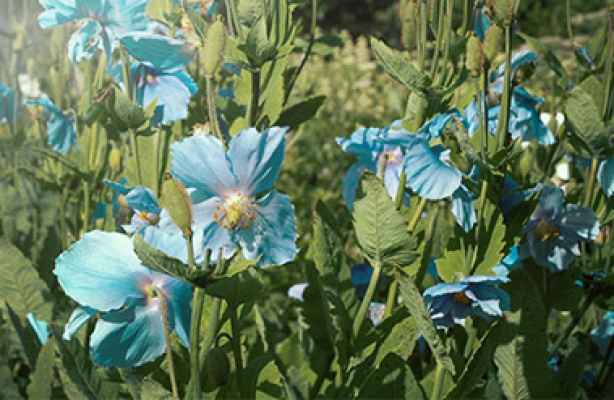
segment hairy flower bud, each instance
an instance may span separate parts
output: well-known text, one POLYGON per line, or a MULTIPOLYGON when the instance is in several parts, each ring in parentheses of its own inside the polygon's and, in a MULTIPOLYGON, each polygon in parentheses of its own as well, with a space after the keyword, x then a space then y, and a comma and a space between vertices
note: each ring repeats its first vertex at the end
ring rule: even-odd
POLYGON ((202 62, 203 69, 206 76, 212 77, 222 61, 227 39, 227 32, 224 23, 219 20, 216 20, 208 26, 204 42, 202 62))
POLYGON ((181 230, 186 238, 191 234, 192 214, 192 201, 186 190, 185 186, 178 180, 174 178, 169 174, 166 174, 162 187, 162 196, 164 204, 168 211, 173 221, 181 230))
POLYGON ((115 147, 113 147, 110 152, 108 158, 108 160, 109 166, 112 172, 116 174, 120 172, 121 171, 122 163, 122 159, 121 150, 115 147))
POLYGON ((488 29, 485 36, 483 45, 485 58, 488 63, 492 62, 497 53, 498 52, 502 36, 502 31, 500 27, 496 25, 491 25, 488 29))
POLYGON ((223 387, 228 381, 230 370, 230 364, 226 353, 221 347, 216 346, 207 353, 205 361, 205 369, 207 372, 207 376, 216 387, 223 387))
POLYGON ((466 66, 472 76, 478 76, 483 65, 484 60, 484 56, 481 42, 477 36, 474 33, 469 39, 467 45, 467 55, 466 66))

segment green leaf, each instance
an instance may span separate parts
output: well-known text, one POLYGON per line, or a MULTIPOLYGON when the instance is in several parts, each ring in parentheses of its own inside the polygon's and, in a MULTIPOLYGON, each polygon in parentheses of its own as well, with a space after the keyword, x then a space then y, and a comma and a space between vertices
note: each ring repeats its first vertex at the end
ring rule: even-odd
POLYGON ((548 294, 550 303, 554 309, 561 311, 574 311, 579 306, 584 295, 584 290, 578 285, 574 283, 581 279, 581 271, 577 268, 570 268, 548 276, 551 280, 548 284, 548 294))
POLYGON ((212 281, 211 276, 211 272, 205 268, 196 270, 192 270, 185 264, 181 261, 175 258, 169 256, 160 250, 154 248, 147 243, 140 234, 136 234, 134 238, 134 249, 137 255, 143 264, 149 268, 154 270, 176 278, 193 285, 204 287, 212 281))
POLYGON ((465 252, 459 249, 454 249, 454 250, 446 248, 444 251, 443 257, 439 258, 435 261, 438 273, 442 280, 446 282, 453 282, 457 276, 462 275, 464 271, 465 259, 465 252))
MULTIPOLYGON (((546 328, 548 315, 540 294, 533 280, 524 270, 515 270, 510 274, 511 282, 503 287, 512 297, 511 310, 505 313, 505 321, 500 342, 495 351, 494 360, 498 370, 498 377, 504 394, 509 398, 519 399, 540 398, 553 398, 558 390, 553 371, 548 368, 547 364, 549 357, 547 350, 548 342, 546 334, 546 328)), ((533 265, 524 265, 525 269, 538 268, 533 265)))
POLYGON ((35 366, 38 353, 40 346, 37 338, 33 331, 25 320, 16 314, 8 303, 4 303, 6 311, 11 322, 13 330, 10 334, 9 339, 11 339, 13 345, 18 347, 18 351, 24 356, 27 364, 32 367, 35 366))
POLYGON ((431 349, 436 360, 440 364, 453 375, 455 374, 455 368, 446 348, 442 342, 433 324, 428 311, 425 305, 421 294, 412 279, 399 269, 396 269, 395 275, 399 283, 399 290, 405 306, 413 317, 423 336, 431 349))
POLYGON ((197 35, 202 39, 204 39, 207 29, 207 23, 205 19, 197 12, 190 7, 186 7, 185 10, 188 18, 190 22, 193 26, 197 35))
POLYGON ((484 205, 482 221, 477 222, 483 224, 478 240, 478 249, 476 259, 481 260, 474 269, 473 275, 494 275, 492 268, 498 264, 504 256, 503 251, 506 244, 505 240, 506 234, 505 226, 503 222, 503 214, 498 206, 487 200, 484 205))
POLYGON ((86 353, 76 338, 69 341, 62 340, 62 333, 57 327, 52 325, 51 328, 62 361, 59 370, 64 389, 69 398, 108 399, 113 398, 117 398, 120 389, 119 385, 105 381, 96 370, 94 365, 90 359, 90 355, 86 353))
POLYGON ((565 105, 565 111, 570 131, 572 142, 588 151, 591 155, 598 156, 600 150, 608 147, 609 138, 606 132, 606 127, 602 121, 600 112, 593 100, 592 96, 588 93, 580 86, 576 86, 572 91, 565 105))
POLYGON ((556 75, 564 79, 564 83, 567 84, 568 80, 567 72, 560 61, 553 52, 537 39, 520 32, 518 36, 522 37, 545 62, 556 75))
POLYGON ((261 116, 267 118, 270 125, 277 124, 276 122, 281 114, 283 107, 285 91, 284 86, 283 72, 287 63, 287 56, 273 61, 262 68, 263 87, 261 96, 262 106, 261 116))
POLYGON ((559 398, 577 398, 577 393, 581 383, 587 360, 589 355, 590 343, 587 336, 580 333, 578 333, 569 340, 571 351, 565 358, 563 363, 560 367, 557 375, 560 385, 560 389, 558 394, 559 398))
POLYGON ((144 109, 136 104, 125 94, 118 88, 114 88, 114 95, 109 97, 108 102, 109 107, 113 110, 116 117, 117 128, 121 131, 125 131, 129 129, 137 129, 147 121, 147 115, 144 109))
POLYGON ((411 399, 423 399, 427 397, 416 380, 410 368, 404 360, 394 353, 389 353, 382 361, 377 369, 374 370, 364 382, 359 391, 357 398, 361 399, 370 398, 411 399))
POLYGON ((51 384, 53 376, 53 370, 55 363, 55 340, 52 336, 45 344, 39 353, 34 371, 30 377, 30 383, 27 388, 27 394, 30 399, 50 399, 52 396, 51 384))
POLYGON ((464 369, 451 391, 444 397, 447 398, 467 398, 473 388, 480 382, 485 371, 489 368, 492 363, 492 359, 495 348, 499 342, 499 339, 503 325, 500 321, 496 321, 493 325, 480 340, 466 364, 464 369))
POLYGON ((0 365, 0 386, 2 389, 0 392, 0 399, 14 400, 19 399, 23 399, 19 392, 18 388, 14 382, 11 370, 8 366, 4 365, 0 365))
POLYGON ((389 353, 395 354, 403 359, 407 359, 412 353, 420 333, 417 326, 414 318, 410 317, 404 309, 399 309, 395 314, 383 321, 378 328, 378 332, 385 332, 378 340, 378 347, 374 364, 377 367, 389 353))
POLYGON ((396 209, 382 181, 377 178, 371 173, 365 173, 359 183, 359 188, 353 214, 355 231, 359 243, 366 257, 372 265, 391 263, 402 265, 411 264, 417 257, 413 251, 416 247, 415 240, 406 230, 406 226, 402 217, 396 209))
POLYGON ((280 126, 289 126, 291 130, 296 130, 298 126, 314 117, 326 99, 326 96, 315 96, 306 99, 287 108, 282 111, 278 119, 276 124, 280 126))
POLYGON ((388 47, 382 42, 371 36, 370 41, 371 46, 376 58, 379 63, 389 75, 412 91, 425 95, 431 83, 430 79, 427 75, 415 68, 409 59, 388 47))
POLYGON ((221 298, 227 301, 230 307, 235 307, 243 303, 257 299, 260 295, 262 290, 262 284, 259 279, 256 271, 252 267, 242 272, 229 277, 223 277, 212 283, 209 283, 205 288, 205 292, 211 296, 221 298))
POLYGON ((245 53, 250 61, 253 68, 261 67, 267 61, 274 59, 277 53, 277 50, 274 44, 270 42, 267 33, 266 22, 264 18, 259 18, 251 27, 248 32, 245 42, 238 45, 237 48, 245 53))

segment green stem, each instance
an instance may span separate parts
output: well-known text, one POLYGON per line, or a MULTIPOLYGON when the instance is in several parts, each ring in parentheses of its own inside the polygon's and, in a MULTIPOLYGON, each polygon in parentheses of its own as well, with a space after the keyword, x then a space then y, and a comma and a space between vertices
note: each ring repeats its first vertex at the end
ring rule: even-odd
POLYGON ((478 78, 474 77, 473 79, 475 87, 478 108, 478 112, 479 130, 482 135, 482 161, 486 158, 488 154, 488 128, 487 121, 485 121, 483 111, 483 99, 482 92, 478 78))
POLYGON ((608 24, 609 26, 607 38, 607 53, 605 65, 604 90, 604 95, 602 109, 602 114, 604 121, 608 121, 610 118, 611 110, 614 105, 614 99, 612 91, 613 77, 612 75, 614 54, 614 6, 610 6, 608 17, 608 24))
POLYGON ((392 313, 392 311, 396 304, 398 284, 398 282, 395 278, 390 285, 388 293, 387 298, 386 304, 384 312, 384 319, 389 317, 392 313))
POLYGON ((433 247, 433 241, 436 230, 438 219, 439 213, 442 208, 442 202, 440 202, 435 205, 435 209, 432 218, 430 222, 426 236, 426 245, 425 245, 421 260, 420 267, 416 275, 415 282, 419 287, 422 287, 424 278, 425 275, 431 260, 431 256, 433 247))
POLYGON ((358 312, 354 321, 353 328, 354 337, 358 336, 361 327, 366 314, 366 312, 373 297, 378 282, 382 267, 381 263, 378 258, 375 264, 371 278, 364 298, 363 299, 358 312))
POLYGON ((234 38, 236 37, 236 30, 234 26, 234 22, 232 16, 232 11, 230 3, 233 0, 225 0, 226 9, 228 24, 229 35, 234 38))
POLYGON ((84 202, 82 220, 82 225, 84 233, 88 231, 89 227, 89 221, 90 199, 90 182, 86 180, 83 183, 84 202))
POLYGON ((247 117, 248 127, 254 127, 256 123, 257 119, 258 110, 260 94, 260 69, 256 69, 251 72, 251 81, 252 85, 251 100, 248 105, 246 115, 247 117))
POLYGON ((220 129, 218 121, 217 113, 217 109, 215 101, 215 95, 214 86, 212 80, 213 78, 209 76, 206 76, 206 97, 209 119, 211 124, 211 128, 213 135, 217 137, 220 141, 226 145, 225 141, 220 129))
POLYGON ((443 61, 441 65, 441 72, 438 78, 437 83, 442 84, 447 77, 447 73, 450 71, 447 67, 449 58, 451 37, 452 29, 452 22, 453 4, 452 0, 448 0, 446 8, 446 20, 447 24, 446 29, 446 36, 444 50, 444 56, 443 61))
POLYGON ((570 6, 571 1, 570 0, 566 0, 566 15, 567 31, 568 35, 573 47, 575 47, 573 36, 571 21, 571 4, 570 6))
POLYGON ((443 384, 445 379, 445 374, 446 370, 442 364, 438 362, 436 367, 435 376, 435 380, 431 397, 432 400, 440 400, 442 397, 443 384))
POLYGON ((59 195, 60 231, 62 250, 66 250, 68 247, 67 239, 66 218, 65 208, 66 206, 66 202, 68 195, 68 187, 65 185, 59 195))
POLYGON ((237 384, 239 392, 240 398, 245 398, 244 388, 243 383, 243 361, 241 347, 241 339, 237 313, 238 313, 237 307, 233 307, 231 311, 230 316, 231 327, 233 339, 232 339, 234 359, 235 359, 235 368, 237 380, 237 384))
POLYGON ((482 183, 480 197, 478 201, 477 220, 477 224, 475 236, 475 245, 470 252, 471 254, 471 258, 470 262, 466 263, 466 277, 473 275, 478 265, 474 262, 476 257, 480 241, 481 228, 483 224, 483 216, 485 204, 486 199, 489 188, 489 183, 486 178, 482 183))
MULTIPOLYGON (((391 315, 392 311, 395 306, 397 296, 398 282, 394 279, 389 288, 385 311, 384 312, 384 319, 391 315)), ((399 184, 395 198, 395 207, 397 211, 400 210, 403 203, 403 199, 405 194, 405 185, 407 180, 407 176, 404 167, 401 171, 401 175, 400 177, 399 184)))
POLYGON ((599 165, 599 161, 598 157, 594 156, 592 157, 591 168, 589 174, 587 187, 585 192, 584 205, 586 207, 590 207, 591 203, 597 170, 599 165))
MULTIPOLYGON (((192 307, 192 311, 190 331, 190 365, 191 387, 192 399, 199 399, 202 397, 200 380, 200 363, 199 356, 200 330, 202 315, 202 310, 204 299, 204 289, 199 287, 195 287, 192 307)), ((186 240, 188 251, 188 262, 190 270, 195 270, 196 268, 194 261, 194 253, 192 239, 192 235, 189 235, 186 240)), ((209 263, 211 252, 207 250, 204 263, 203 268, 207 267, 209 263)))
POLYGON ((158 197, 160 193, 160 176, 161 178, 160 169, 160 149, 162 132, 161 129, 157 129, 154 135, 152 148, 154 164, 152 170, 152 185, 151 189, 153 190, 155 196, 158 197))
POLYGON ((231 19, 234 24, 235 29, 237 34, 239 38, 243 37, 242 27, 240 22, 238 18, 238 14, 235 2, 234 0, 228 0, 227 5, 229 4, 230 6, 231 19))
POLYGON ((424 210, 427 203, 427 199, 422 197, 416 209, 408 226, 407 230, 408 232, 412 232, 415 228, 417 224, 421 217, 421 215, 424 210))
POLYGON ((469 11, 469 0, 464 0, 463 5, 463 20, 461 28, 460 37, 464 37, 470 25, 471 14, 469 11))
POLYGON ((170 340, 170 328, 168 320, 168 311, 167 306, 166 299, 164 295, 161 290, 156 290, 156 294, 158 298, 161 309, 163 323, 167 360, 172 390, 173 397, 177 399, 179 398, 179 396, 176 379, 172 354, 172 350, 170 340))
POLYGON ((403 203, 403 201, 405 193, 405 188, 407 180, 407 176, 404 168, 402 168, 399 184, 395 198, 395 207, 397 211, 400 210, 403 203))
POLYGON ((317 0, 312 0, 311 25, 309 41, 308 46, 299 66, 296 71, 293 75, 287 87, 285 95, 284 104, 286 103, 290 96, 295 84, 303 69, 306 64, 308 59, 311 54, 312 49, 315 42, 315 36, 317 24, 317 0))
POLYGON ((468 335, 466 345, 464 351, 464 357, 467 361, 473 352, 473 348, 476 340, 477 332, 476 328, 473 326, 473 322, 472 318, 467 318, 466 322, 465 329, 468 335))
POLYGON ((511 93, 511 56, 512 32, 511 23, 507 23, 505 26, 505 49, 506 59, 505 57, 506 66, 504 75, 503 92, 501 110, 501 114, 498 123, 496 134, 496 148, 497 150, 505 145, 507 139, 508 131, 510 109, 511 93))
POLYGON ((552 348, 550 352, 550 358, 556 354, 562 345, 562 344, 566 342, 568 338, 574 329, 578 324, 592 303, 594 296, 593 292, 591 290, 585 299, 581 307, 579 312, 573 317, 572 321, 566 328, 563 334, 559 338, 552 348))
POLYGON ((130 142, 132 153, 134 160, 134 165, 135 171, 137 178, 137 184, 142 186, 143 182, 142 175, 140 167, 140 161, 138 144, 136 131, 134 129, 130 129, 130 142))
POLYGON ((443 38, 443 27, 444 9, 443 0, 441 0, 439 5, 438 16, 438 20, 437 33, 435 47, 433 58, 430 69, 430 75, 433 79, 439 60, 439 56, 441 45, 443 38))
POLYGON ((427 5, 426 1, 421 1, 420 6, 420 25, 419 58, 419 67, 420 71, 424 71, 425 67, 426 52, 427 36, 427 5))
POLYGON ((123 82, 125 87, 125 91, 129 99, 133 99, 133 88, 131 82, 131 67, 128 54, 124 47, 120 41, 120 47, 119 45, 121 64, 122 62, 123 82))

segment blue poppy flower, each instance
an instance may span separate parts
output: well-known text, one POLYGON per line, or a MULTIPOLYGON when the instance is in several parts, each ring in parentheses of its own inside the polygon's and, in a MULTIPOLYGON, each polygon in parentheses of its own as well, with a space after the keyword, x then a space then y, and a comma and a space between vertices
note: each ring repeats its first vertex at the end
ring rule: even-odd
POLYGON ((539 264, 546 267, 553 273, 564 269, 580 254, 578 243, 582 241, 593 241, 599 234, 599 220, 592 209, 574 204, 569 204, 563 207, 564 194, 561 189, 549 186, 543 187, 539 205, 524 230, 527 235, 527 243, 521 247, 521 254, 529 254, 539 264))
POLYGON ((14 89, 10 89, 5 86, 0 82, 0 123, 6 120, 10 124, 12 124, 14 120, 15 100, 15 96, 14 89))
MULTIPOLYGON (((197 92, 198 88, 189 74, 182 70, 177 71, 153 68, 149 67, 142 63, 133 63, 131 66, 131 81, 137 83, 137 88, 136 99, 138 104, 143 107, 147 106, 157 99, 157 104, 154 115, 151 121, 152 126, 160 123, 165 124, 178 120, 182 120, 187 118, 188 106, 191 96, 197 92)), ((114 79, 124 91, 123 74, 121 67, 119 65, 111 71, 114 79)))
POLYGON ((423 297, 435 326, 440 329, 451 328, 456 324, 464 326, 466 318, 479 316, 489 322, 493 316, 501 316, 503 311, 508 310, 510 306, 510 299, 508 294, 495 285, 509 282, 509 278, 492 276, 472 276, 460 281, 451 283, 442 283, 431 287, 424 292, 423 297))
POLYGON ((83 234, 82 239, 58 257, 54 272, 65 292, 81 305, 73 314, 65 328, 64 338, 69 339, 93 316, 100 314, 90 340, 90 350, 94 363, 103 366, 132 367, 152 361, 165 352, 165 340, 159 293, 162 294, 167 304, 169 326, 187 347, 189 340, 191 290, 189 285, 169 276, 150 270, 143 265, 135 253, 130 238, 118 233, 93 231, 83 234))
POLYGON ((604 192, 607 197, 611 197, 614 192, 614 158, 602 160, 599 165, 596 177, 598 183, 604 192))
MULTIPOLYGON (((607 312, 602 320, 599 324, 597 328, 593 329, 590 334, 590 337, 593 342, 598 348, 601 355, 605 358, 607 350, 614 335, 614 312, 607 312)), ((606 362, 610 363, 614 362, 614 351, 606 362)))
POLYGON ((106 52, 108 63, 112 62, 111 54, 116 45, 117 37, 128 32, 143 30, 147 29, 146 6, 149 0, 94 0, 86 1, 64 0, 38 0, 45 9, 39 16, 39 23, 41 28, 45 29, 78 20, 80 28, 69 38, 68 49, 69 58, 73 62, 91 58, 99 47, 106 52))
POLYGON ((28 105, 38 105, 45 108, 45 114, 47 121, 48 144, 52 147, 54 151, 64 154, 68 153, 73 146, 78 149, 76 132, 77 128, 73 114, 63 112, 60 108, 53 104, 47 95, 43 94, 38 100, 25 100, 24 103, 28 105))
POLYGON ((50 333, 50 329, 48 323, 44 321, 40 320, 35 317, 33 313, 27 313, 27 319, 30 326, 36 335, 41 345, 44 345, 47 341, 49 337, 50 333))
POLYGON ((194 136, 172 144, 171 149, 172 158, 171 173, 188 188, 192 188, 194 231, 201 230, 204 234, 204 246, 212 251, 214 260, 219 248, 223 248, 223 258, 233 256, 238 245, 247 259, 259 259, 258 266, 278 265, 291 261, 298 251, 295 244, 297 236, 294 209, 287 196, 272 189, 277 177, 284 154, 286 128, 273 127, 260 134, 255 128, 247 128, 230 139, 226 152, 221 141, 212 136, 194 136))
MULTIPOLYGON (((378 177, 383 177, 385 186, 391 198, 395 200, 397 192, 403 165, 404 147, 398 143, 385 142, 389 127, 383 129, 375 128, 362 128, 352 133, 351 138, 336 138, 337 143, 344 152, 355 155, 359 160, 349 168, 343 180, 343 194, 347 207, 351 211, 356 198, 356 191, 362 174, 366 169, 376 173, 378 177)), ((398 138, 404 134, 410 134, 400 128, 394 133, 398 138)), ((409 196, 404 194, 404 204, 409 205, 409 196)))
MULTIPOLYGON (((512 79, 519 68, 526 64, 532 63, 538 61, 538 55, 533 51, 525 49, 526 50, 521 50, 513 54, 511 58, 511 68, 510 79, 512 79)), ((489 88, 496 93, 501 94, 503 90, 503 81, 506 67, 506 63, 504 62, 493 72, 489 78, 490 83, 489 88)))
POLYGON ((194 44, 186 41, 151 32, 132 32, 121 37, 120 41, 131 55, 148 67, 169 72, 175 72, 186 67, 193 58, 197 49, 194 44))
POLYGON ((144 227, 157 224, 160 218, 161 209, 155 196, 152 190, 142 185, 131 187, 126 186, 120 183, 116 183, 105 179, 103 182, 113 189, 120 196, 117 201, 118 205, 114 205, 116 213, 119 211, 119 203, 124 202, 134 211, 129 224, 121 224, 122 228, 127 232, 131 234, 144 228, 144 227))

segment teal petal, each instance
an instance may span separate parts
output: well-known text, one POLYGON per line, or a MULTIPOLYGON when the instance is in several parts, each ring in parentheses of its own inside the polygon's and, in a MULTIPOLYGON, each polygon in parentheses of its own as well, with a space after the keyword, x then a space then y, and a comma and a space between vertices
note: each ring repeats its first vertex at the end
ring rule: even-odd
POLYGON ((27 313, 27 319, 32 329, 36 335, 41 345, 44 345, 47 341, 49 337, 50 333, 50 329, 48 323, 39 319, 35 318, 33 313, 27 313))
POLYGON ((194 57, 196 48, 192 43, 149 32, 132 32, 121 37, 120 41, 131 55, 149 67, 171 71, 176 71, 186 67, 194 57))
POLYGON ((64 340, 69 340, 73 338, 76 333, 80 330, 82 326, 94 317, 99 311, 90 307, 82 306, 74 310, 65 326, 63 337, 64 340))
MULTIPOLYGON (((190 305, 193 295, 190 285, 176 279, 164 279, 164 281, 160 286, 166 297, 168 304, 168 319, 171 330, 175 332, 186 347, 189 348, 189 337, 191 318, 191 309, 190 305)), ((161 274, 155 274, 167 278, 161 274)))
POLYGON ((473 202, 477 197, 463 185, 460 185, 456 191, 452 195, 452 203, 451 210, 456 219, 458 225, 462 227, 465 232, 470 231, 477 221, 475 209, 473 202))
POLYGON ((222 258, 228 259, 235 253, 237 245, 233 239, 230 231, 217 223, 214 218, 214 211, 217 207, 221 206, 223 202, 221 198, 214 197, 200 203, 194 204, 193 209, 194 231, 202 235, 203 251, 211 250, 211 263, 216 263, 219 249, 222 248, 222 258))
POLYGON ((598 183, 606 195, 607 197, 611 197, 614 192, 614 159, 607 159, 600 162, 599 167, 597 173, 597 179, 598 183))

